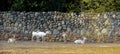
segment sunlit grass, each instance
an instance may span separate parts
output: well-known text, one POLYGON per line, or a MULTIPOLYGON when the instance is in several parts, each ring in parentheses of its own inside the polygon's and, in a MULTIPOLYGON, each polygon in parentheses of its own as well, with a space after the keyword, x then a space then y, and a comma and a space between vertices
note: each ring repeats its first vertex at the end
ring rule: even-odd
POLYGON ((42 46, 44 45, 37 47, 31 47, 27 48, 23 47, 13 47, 10 49, 0 49, 0 54, 120 54, 120 46, 113 46, 109 47, 103 46, 104 47, 98 46, 93 46, 95 45, 91 46, 87 45, 83 46, 81 45, 77 45, 75 46, 77 47, 73 47, 76 45, 70 46, 69 45, 67 46, 68 45, 60 46, 50 46, 52 47, 48 46, 42 46))

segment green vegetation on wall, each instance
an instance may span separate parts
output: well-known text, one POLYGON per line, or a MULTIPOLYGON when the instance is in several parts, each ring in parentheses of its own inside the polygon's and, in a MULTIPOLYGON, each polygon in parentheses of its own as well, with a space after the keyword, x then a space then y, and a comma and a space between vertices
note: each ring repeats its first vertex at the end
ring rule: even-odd
POLYGON ((103 12, 118 11, 119 13, 120 9, 120 0, 1 0, 0 5, 0 11, 12 11, 10 10, 15 11, 46 11, 44 12, 49 11, 53 11, 68 12, 103 12))

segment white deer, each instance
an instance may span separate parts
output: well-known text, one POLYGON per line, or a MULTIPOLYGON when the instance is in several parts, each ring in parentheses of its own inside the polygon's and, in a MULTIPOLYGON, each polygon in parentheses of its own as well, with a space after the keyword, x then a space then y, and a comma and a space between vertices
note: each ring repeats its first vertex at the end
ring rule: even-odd
POLYGON ((36 37, 37 39, 37 41, 39 41, 39 37, 42 37, 42 43, 44 39, 44 37, 48 34, 50 34, 50 31, 43 32, 39 31, 35 32, 34 30, 32 33, 32 41, 34 41, 33 38, 36 37))
POLYGON ((83 37, 83 40, 79 39, 74 41, 75 44, 84 44, 87 38, 85 37, 83 37))
POLYGON ((16 42, 15 35, 13 37, 8 39, 8 43, 15 43, 16 42))

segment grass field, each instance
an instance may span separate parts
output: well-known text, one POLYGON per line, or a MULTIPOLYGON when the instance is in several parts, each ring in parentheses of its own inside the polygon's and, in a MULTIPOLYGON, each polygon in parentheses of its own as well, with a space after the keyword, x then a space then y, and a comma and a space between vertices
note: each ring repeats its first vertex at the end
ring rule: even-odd
POLYGON ((56 42, 46 42, 43 44, 39 42, 24 41, 20 41, 14 44, 9 44, 5 41, 0 41, 0 54, 120 54, 120 44, 118 43, 112 43, 114 44, 109 43, 105 43, 103 44, 104 43, 98 44, 93 43, 95 44, 87 44, 81 45, 70 43, 66 43, 58 42, 60 43, 56 42))

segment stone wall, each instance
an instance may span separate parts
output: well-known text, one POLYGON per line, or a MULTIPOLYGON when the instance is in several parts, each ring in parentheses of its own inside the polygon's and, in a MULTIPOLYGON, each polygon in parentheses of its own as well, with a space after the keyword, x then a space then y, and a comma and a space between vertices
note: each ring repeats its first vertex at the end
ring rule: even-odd
POLYGON ((108 30, 109 32, 106 34, 109 35, 110 33, 110 32, 113 28, 114 27, 118 29, 115 29, 115 32, 119 30, 120 26, 117 24, 120 24, 119 21, 120 17, 120 13, 118 12, 113 13, 115 12, 96 13, 69 13, 53 12, 19 12, 9 11, 7 12, 0 12, 0 28, 1 30, 5 30, 6 33, 10 33, 23 34, 31 34, 32 31, 34 31, 38 30, 43 31, 49 30, 53 33, 51 34, 57 34, 55 35, 62 33, 64 31, 70 31, 71 35, 89 36, 94 36, 98 35, 99 31, 102 31, 104 28, 108 30), (116 25, 118 26, 115 26, 116 25))

